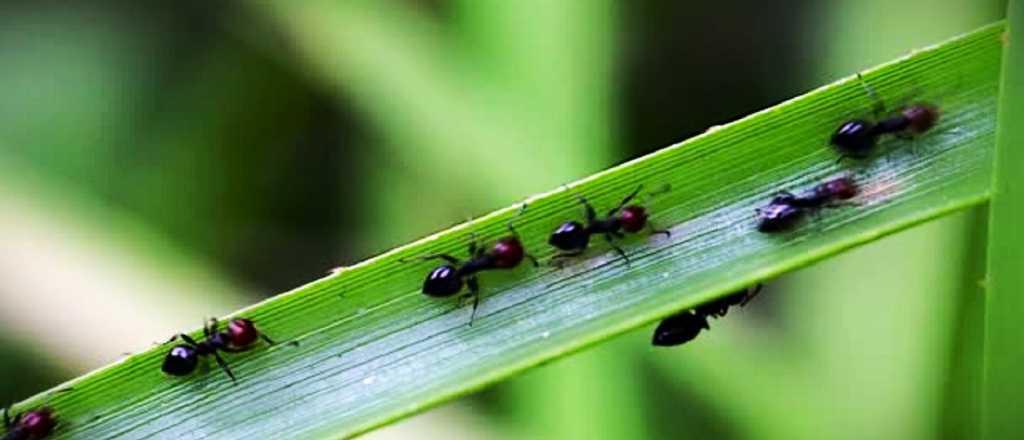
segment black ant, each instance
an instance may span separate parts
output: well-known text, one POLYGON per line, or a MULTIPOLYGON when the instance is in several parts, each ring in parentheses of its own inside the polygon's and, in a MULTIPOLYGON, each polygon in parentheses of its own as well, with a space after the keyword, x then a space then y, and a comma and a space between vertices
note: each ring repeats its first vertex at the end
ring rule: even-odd
POLYGON ((724 317, 731 306, 743 306, 759 294, 763 286, 759 284, 752 288, 746 288, 697 307, 691 310, 684 310, 661 321, 655 330, 652 339, 652 344, 656 346, 674 346, 683 344, 696 338, 702 330, 710 330, 707 318, 712 317, 718 318, 724 317))
MULTIPOLYGON (((529 258, 534 266, 538 266, 537 260, 525 251, 511 220, 506 226, 512 235, 499 238, 490 249, 478 245, 475 235, 471 235, 468 247, 469 259, 464 262, 448 254, 432 254, 398 260, 403 263, 412 260, 422 260, 441 259, 448 263, 437 267, 430 272, 423 284, 422 291, 427 296, 439 298, 450 297, 460 292, 465 284, 471 290, 465 297, 472 297, 473 303, 469 325, 472 325, 479 303, 480 289, 477 274, 483 270, 512 269, 518 266, 524 258, 529 258)), ((520 210, 519 215, 526 211, 525 203, 520 210)))
POLYGON ((618 206, 608 211, 606 217, 602 218, 597 217, 595 210, 584 196, 577 194, 578 200, 585 207, 586 225, 576 221, 571 221, 561 224, 549 237, 548 243, 553 246, 565 252, 558 254, 554 258, 561 258, 577 256, 583 253, 588 246, 591 235, 596 234, 603 234, 605 239, 614 250, 628 263, 629 259, 625 252, 615 244, 614 240, 624 238, 623 232, 636 233, 647 227, 653 233, 663 234, 667 237, 671 236, 670 231, 655 229, 648 221, 648 215, 644 206, 634 205, 627 205, 642 191, 643 185, 641 185, 622 200, 618 206))
POLYGON ((758 231, 766 233, 770 233, 784 231, 790 229, 803 218, 809 210, 826 206, 833 202, 853 198, 858 192, 858 187, 850 177, 841 177, 824 182, 816 186, 808 195, 798 196, 788 192, 784 192, 775 196, 768 205, 756 209, 759 218, 758 231))
POLYGON ((219 355, 218 351, 234 353, 248 350, 258 339, 262 339, 272 346, 275 342, 265 335, 258 331, 254 323, 249 319, 236 318, 229 321, 225 330, 217 331, 218 323, 217 318, 212 318, 203 328, 205 338, 202 342, 198 342, 186 334, 180 334, 172 338, 169 342, 181 338, 186 344, 175 345, 166 355, 162 365, 162 371, 167 374, 177 376, 183 376, 195 371, 200 357, 212 355, 222 370, 229 376, 233 383, 237 384, 236 378, 226 362, 219 355))
POLYGON ((7 432, 2 438, 2 440, 35 440, 42 439, 49 435, 57 425, 56 417, 51 409, 44 407, 31 411, 18 414, 11 419, 9 415, 9 408, 3 408, 3 421, 7 432))
MULTIPOLYGON (((916 103, 903 109, 897 115, 882 119, 875 123, 862 119, 856 119, 848 121, 842 124, 831 137, 831 143, 846 156, 861 158, 868 157, 876 144, 879 137, 884 134, 894 134, 904 136, 919 135, 931 129, 939 119, 940 113, 937 107, 926 103, 916 103)), ((870 96, 876 100, 876 115, 884 111, 884 104, 858 74, 858 76, 870 96)))

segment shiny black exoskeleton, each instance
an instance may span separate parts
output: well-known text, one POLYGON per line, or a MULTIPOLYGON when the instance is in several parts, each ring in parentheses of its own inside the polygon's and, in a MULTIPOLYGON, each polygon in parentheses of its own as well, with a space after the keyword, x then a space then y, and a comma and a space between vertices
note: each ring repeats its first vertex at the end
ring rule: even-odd
POLYGON ((220 356, 219 351, 232 353, 246 351, 260 338, 273 346, 274 341, 257 330, 256 326, 251 320, 238 318, 230 320, 224 331, 218 331, 218 322, 214 317, 203 328, 205 339, 199 343, 186 334, 175 335, 169 342, 181 338, 186 343, 174 346, 166 355, 162 365, 162 371, 167 374, 175 376, 183 376, 192 373, 196 368, 201 357, 213 356, 219 366, 229 377, 233 383, 238 383, 235 376, 224 359, 220 356))
POLYGON ((852 178, 844 176, 830 180, 818 185, 806 195, 798 196, 788 192, 784 192, 777 195, 766 205, 757 209, 758 221, 758 231, 766 233, 771 233, 789 230, 797 224, 810 210, 824 207, 834 202, 853 198, 858 192, 858 188, 852 178))
POLYGON ((755 287, 738 291, 690 310, 684 310, 661 321, 655 330, 652 339, 652 344, 656 346, 674 346, 683 344, 696 338, 702 330, 709 330, 708 318, 712 317, 719 318, 725 316, 730 306, 743 306, 757 295, 763 287, 759 284, 755 287))
POLYGON ((579 201, 585 208, 586 225, 576 221, 565 222, 555 229, 549 238, 549 244, 563 251, 555 258, 573 257, 581 254, 588 248, 590 237, 594 234, 602 234, 611 247, 628 262, 628 257, 622 249, 615 244, 614 240, 624 237, 623 232, 630 233, 636 233, 647 227, 654 233, 659 233, 667 236, 671 235, 669 231, 656 229, 648 222, 648 215, 644 206, 634 205, 628 205, 642 190, 642 184, 633 192, 623 199, 619 205, 608 211, 605 218, 598 218, 595 210, 584 196, 577 195, 579 201))
POLYGON ((683 344, 692 340, 704 329, 710 329, 707 321, 707 317, 689 310, 686 310, 662 320, 653 333, 652 344, 656 346, 674 346, 683 344))
POLYGON ((4 426, 7 432, 0 440, 39 440, 44 438, 50 434, 57 425, 57 421, 52 410, 46 407, 18 414, 11 419, 9 413, 9 408, 3 408, 3 418, 4 426))
MULTIPOLYGON (((479 302, 480 289, 477 274, 482 271, 497 269, 511 269, 517 267, 525 257, 530 259, 534 266, 538 265, 536 259, 525 251, 516 231, 510 222, 507 227, 511 235, 498 239, 491 248, 480 247, 475 239, 471 239, 468 246, 469 259, 464 262, 453 256, 446 254, 432 254, 413 258, 418 260, 441 259, 448 263, 437 267, 430 272, 423 284, 422 291, 425 295, 440 298, 448 297, 458 294, 465 284, 470 289, 467 297, 471 297, 473 301, 470 323, 472 325, 479 302)), ((525 204, 520 213, 525 212, 525 204)), ((404 259, 400 262, 405 262, 410 259, 404 259)))

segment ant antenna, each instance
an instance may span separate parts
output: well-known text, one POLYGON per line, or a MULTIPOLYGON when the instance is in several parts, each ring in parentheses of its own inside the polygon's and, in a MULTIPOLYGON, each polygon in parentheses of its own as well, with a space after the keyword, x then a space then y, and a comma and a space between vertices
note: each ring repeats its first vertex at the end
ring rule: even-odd
POLYGON ((856 76, 862 87, 866 93, 874 102, 873 112, 876 119, 880 119, 884 114, 886 110, 886 107, 884 102, 871 85, 864 79, 860 73, 857 73, 856 76))
POLYGON ((593 207, 585 197, 567 184, 562 184, 566 191, 576 196, 579 203, 583 205, 586 218, 588 222, 592 222, 597 216, 595 209, 593 207))
POLYGON ((513 222, 525 213, 528 207, 528 204, 524 202, 521 206, 517 214, 510 218, 506 225, 508 230, 512 232, 516 236, 518 237, 518 233, 514 227, 513 222))
POLYGON ((626 196, 619 204, 619 205, 609 211, 608 214, 609 216, 613 215, 617 213, 638 195, 643 189, 644 185, 640 184, 634 191, 626 196))
POLYGON ((650 204, 653 198, 658 197, 662 195, 671 191, 671 184, 666 183, 651 191, 647 192, 644 198, 645 204, 650 204))
POLYGON ((425 254, 427 255, 404 257, 399 259, 398 262, 401 263, 406 263, 414 261, 425 261, 435 259, 440 259, 444 260, 449 263, 457 266, 460 262, 459 260, 449 255, 445 254, 425 254))

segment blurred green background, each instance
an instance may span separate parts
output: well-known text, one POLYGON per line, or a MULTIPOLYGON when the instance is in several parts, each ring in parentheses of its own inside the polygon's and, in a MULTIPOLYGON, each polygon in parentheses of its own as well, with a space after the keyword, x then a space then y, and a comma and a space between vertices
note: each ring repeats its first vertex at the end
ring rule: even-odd
MULTIPOLYGON (((719 1, 715 2, 490 0, 295 2, 102 2, 6 1, 0 3, 0 346, 0 404, 19 400, 201 322, 321 276, 332 267, 355 262, 436 230, 677 141, 904 53, 1001 18, 1006 4, 993 0, 719 1)), ((651 349, 648 329, 639 330, 454 403, 371 434, 369 438, 961 438, 974 432, 981 311, 977 281, 983 276, 984 211, 978 210, 928 224, 774 281, 749 307, 713 324, 714 331, 677 350, 651 349)))

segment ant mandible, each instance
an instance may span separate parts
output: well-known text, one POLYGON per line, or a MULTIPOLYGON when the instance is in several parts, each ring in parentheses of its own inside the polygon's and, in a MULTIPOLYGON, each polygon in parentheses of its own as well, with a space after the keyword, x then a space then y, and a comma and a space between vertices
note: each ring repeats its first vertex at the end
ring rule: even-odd
MULTIPOLYGON (((832 136, 830 142, 846 156, 858 158, 867 157, 873 150, 879 137, 884 134, 893 134, 906 136, 919 135, 931 129, 939 119, 940 113, 937 107, 926 103, 916 103, 903 109, 897 115, 881 119, 876 123, 862 119, 854 119, 843 123, 832 136)), ((884 111, 884 103, 858 73, 857 76, 867 92, 877 103, 875 109, 876 117, 884 111)))
POLYGON ((469 326, 473 324, 479 303, 480 289, 477 274, 485 270, 504 269, 512 269, 518 266, 524 258, 529 258, 534 266, 538 266, 538 262, 533 256, 526 252, 512 223, 513 220, 525 212, 528 205, 524 204, 517 215, 505 225, 511 234, 498 239, 490 249, 478 245, 475 234, 471 234, 468 246, 469 259, 464 262, 448 254, 432 254, 409 258, 400 259, 399 262, 403 263, 413 260, 423 260, 440 259, 448 263, 437 267, 429 273, 422 286, 422 293, 430 297, 443 298, 452 296, 460 292, 465 284, 471 290, 465 297, 472 297, 473 303, 469 326))
POLYGON ((563 258, 577 256, 583 253, 588 246, 591 235, 596 234, 603 234, 605 239, 614 250, 629 264, 629 259, 625 252, 615 244, 614 240, 624 238, 623 232, 636 233, 640 231, 646 226, 653 233, 663 234, 667 237, 671 236, 670 231, 655 229, 648 221, 648 215, 644 206, 628 204, 642 191, 643 184, 622 200, 619 205, 608 211, 605 218, 598 218, 594 208, 584 196, 577 194, 578 201, 585 207, 586 225, 576 221, 569 221, 562 224, 553 232, 547 243, 563 251, 554 258, 563 258))
POLYGON ((167 354, 162 365, 162 371, 167 374, 177 376, 183 376, 192 373, 196 368, 200 357, 212 355, 220 367, 229 377, 237 385, 237 379, 218 351, 233 353, 247 351, 259 338, 274 346, 274 341, 258 330, 252 320, 236 318, 229 321, 225 330, 217 331, 218 323, 217 318, 212 318, 204 326, 203 330, 205 338, 202 342, 198 342, 186 334, 179 334, 172 338, 168 342, 181 338, 186 343, 174 346, 167 354))
POLYGON ((781 232, 789 229, 796 225, 809 210, 823 207, 840 200, 847 200, 854 197, 858 192, 858 186, 848 175, 829 180, 816 186, 808 195, 798 196, 788 192, 782 192, 775 196, 768 205, 756 209, 759 221, 758 226, 759 231, 765 233, 781 232))
POLYGON ((759 284, 751 288, 746 288, 697 307, 691 310, 684 310, 661 321, 655 330, 652 339, 652 344, 656 346, 677 346, 690 341, 697 337, 702 330, 710 330, 707 318, 712 317, 719 318, 725 316, 729 308, 733 306, 743 306, 759 294, 763 286, 759 284))
POLYGON ((12 420, 9 415, 9 408, 3 408, 3 418, 4 426, 8 431, 2 438, 2 440, 34 440, 43 439, 51 433, 58 422, 51 409, 44 407, 33 411, 17 414, 12 420))

